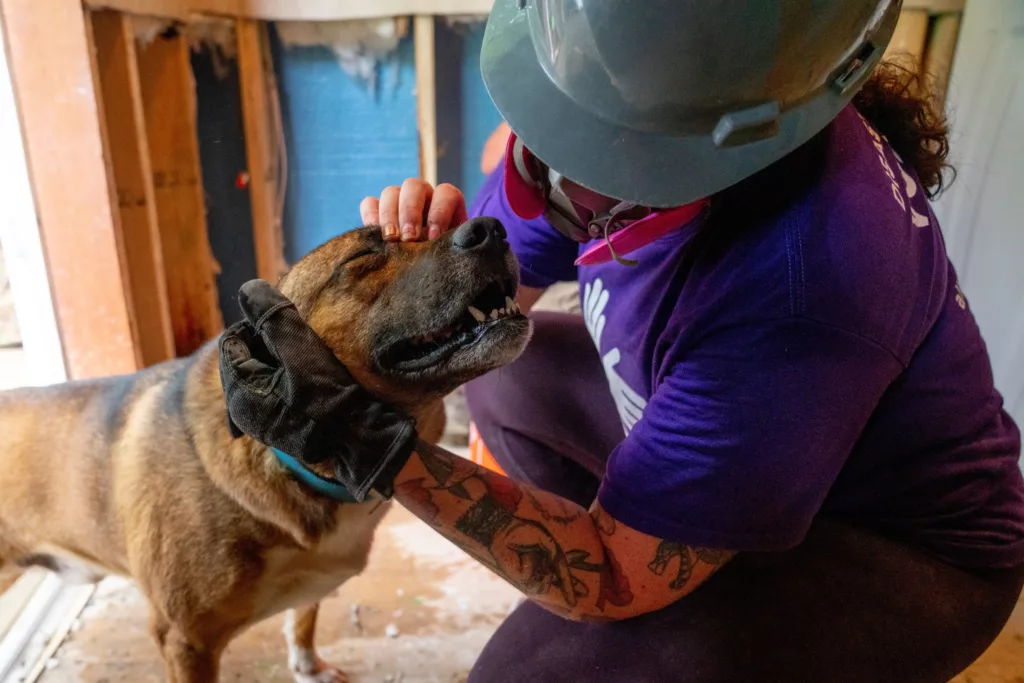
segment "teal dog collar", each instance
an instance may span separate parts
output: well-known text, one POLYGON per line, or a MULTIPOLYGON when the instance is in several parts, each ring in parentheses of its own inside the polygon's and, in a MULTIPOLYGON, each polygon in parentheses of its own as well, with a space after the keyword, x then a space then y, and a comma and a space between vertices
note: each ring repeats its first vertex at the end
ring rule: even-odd
POLYGON ((275 448, 270 448, 281 464, 293 477, 319 494, 337 501, 347 503, 354 503, 358 502, 345 486, 335 481, 325 479, 307 468, 293 457, 275 448))

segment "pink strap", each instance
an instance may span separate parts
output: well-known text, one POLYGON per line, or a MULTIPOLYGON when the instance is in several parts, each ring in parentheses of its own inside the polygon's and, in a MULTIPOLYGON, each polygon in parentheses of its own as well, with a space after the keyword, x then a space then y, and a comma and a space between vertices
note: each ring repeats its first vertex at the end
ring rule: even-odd
POLYGON ((690 222, 701 213, 707 205, 707 200, 701 200, 679 207, 658 211, 610 235, 608 242, 600 241, 589 248, 574 262, 577 266, 601 264, 612 260, 612 254, 608 244, 610 242, 616 253, 621 256, 636 250, 658 239, 690 222))
MULTIPOLYGON (((546 205, 544 194, 540 187, 531 184, 523 178, 516 166, 514 149, 517 139, 513 132, 508 139, 504 160, 504 186, 506 197, 513 212, 521 218, 528 220, 536 218, 542 214, 546 205)), ((532 162, 532 156, 524 146, 522 150, 523 163, 528 164, 532 162)))

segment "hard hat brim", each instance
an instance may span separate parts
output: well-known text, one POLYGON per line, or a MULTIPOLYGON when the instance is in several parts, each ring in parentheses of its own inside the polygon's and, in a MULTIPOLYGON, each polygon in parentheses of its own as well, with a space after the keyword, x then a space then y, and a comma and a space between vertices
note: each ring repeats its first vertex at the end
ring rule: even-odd
MULTIPOLYGON (((629 128, 601 118, 566 95, 547 75, 535 51, 525 10, 520 10, 518 0, 495 0, 486 28, 481 54, 481 68, 486 88, 499 112, 534 155, 563 175, 598 193, 648 206, 669 207, 682 205, 714 194, 767 167, 817 134, 849 103, 860 84, 841 92, 827 84, 805 101, 779 113, 776 134, 763 140, 733 146, 716 144, 712 132, 684 135, 671 135, 629 128)), ((877 32, 883 45, 888 42, 895 24, 895 16, 877 32)))

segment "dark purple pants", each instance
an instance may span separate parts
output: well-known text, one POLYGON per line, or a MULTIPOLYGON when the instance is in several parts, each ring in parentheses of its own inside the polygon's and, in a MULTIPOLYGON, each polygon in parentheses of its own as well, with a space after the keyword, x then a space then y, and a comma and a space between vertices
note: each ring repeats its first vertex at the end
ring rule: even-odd
MULTIPOLYGON (((967 572, 865 529, 823 519, 816 521, 802 546, 782 553, 742 553, 693 594, 658 612, 616 623, 584 624, 565 621, 528 602, 511 614, 484 649, 468 683, 625 683, 638 682, 677 683, 945 683, 979 656, 1004 626, 1024 583, 1024 569, 967 572)), ((581 318, 559 314, 536 314, 534 339, 520 360, 467 386, 470 413, 494 457, 511 476, 588 506, 594 498, 608 453, 623 436, 604 375, 581 318)))

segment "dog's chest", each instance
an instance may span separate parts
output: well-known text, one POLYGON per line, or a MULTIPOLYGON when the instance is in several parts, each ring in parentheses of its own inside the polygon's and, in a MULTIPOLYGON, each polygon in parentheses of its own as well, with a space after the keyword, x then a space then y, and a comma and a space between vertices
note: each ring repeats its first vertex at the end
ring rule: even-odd
POLYGON ((337 529, 330 535, 325 537, 315 546, 307 550, 288 548, 272 548, 264 554, 264 571, 258 586, 256 599, 259 620, 289 608, 313 604, 329 594, 347 580, 361 572, 365 566, 372 541, 374 530, 388 508, 387 504, 344 505, 339 512, 337 529))

